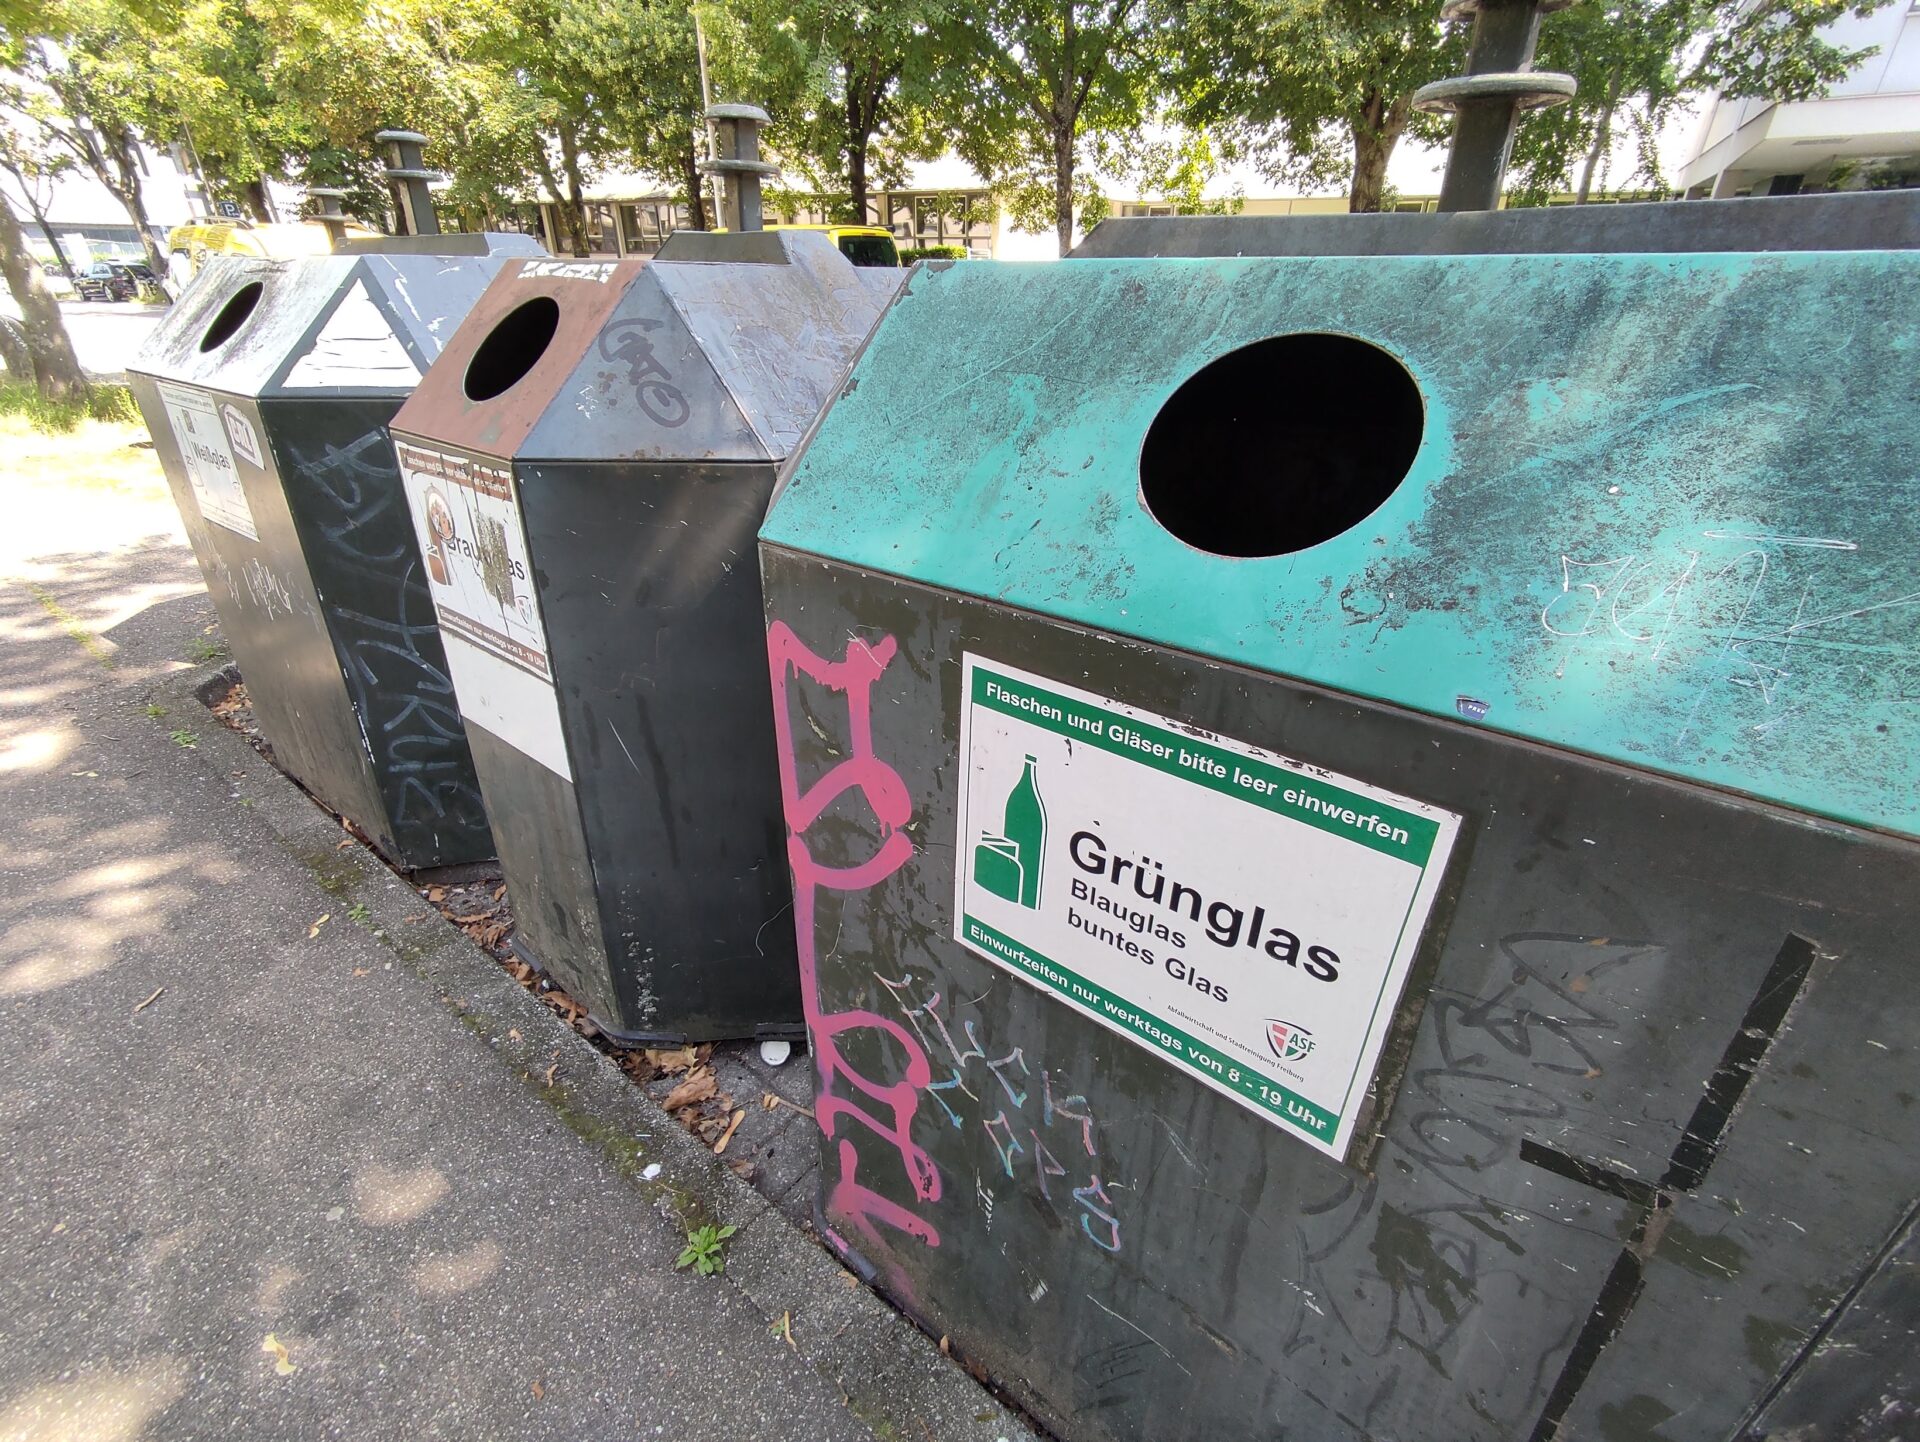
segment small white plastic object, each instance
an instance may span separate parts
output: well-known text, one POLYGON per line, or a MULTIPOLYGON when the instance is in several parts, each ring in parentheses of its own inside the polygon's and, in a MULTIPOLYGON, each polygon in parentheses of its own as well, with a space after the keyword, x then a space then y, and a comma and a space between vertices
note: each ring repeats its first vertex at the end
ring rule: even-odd
POLYGON ((770 1039, 759 1042, 759 1055, 764 1062, 771 1066, 781 1066, 791 1057, 793 1047, 790 1041, 779 1039, 770 1039))

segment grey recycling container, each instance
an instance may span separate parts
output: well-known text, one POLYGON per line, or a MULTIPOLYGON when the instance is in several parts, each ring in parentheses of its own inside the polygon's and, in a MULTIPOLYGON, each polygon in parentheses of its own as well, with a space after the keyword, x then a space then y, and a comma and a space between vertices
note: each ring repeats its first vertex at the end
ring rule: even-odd
POLYGON ((451 669, 515 909, 517 946, 572 994, 607 1034, 628 1041, 798 1034, 800 1017, 753 544, 779 466, 811 423, 903 273, 856 269, 818 232, 676 235, 652 261, 528 261, 505 268, 393 423, 451 669))
POLYGON ((1919 548, 1920 255, 1898 250, 1550 255, 1550 234, 1503 255, 1231 256, 927 266, 892 305, 771 506, 760 546, 802 991, 816 1068, 822 1232, 845 1260, 1067 1439, 1311 1438, 1318 1442, 1863 1436, 1920 1406, 1911 1359, 1920 1004, 1909 932, 1920 890, 1919 548))
POLYGON ((1179 258, 1242 256, 1470 254, 1600 252, 1651 253, 1725 251, 1744 252, 1920 248, 1920 210, 1909 191, 1864 191, 1697 201, 1612 203, 1441 213, 1365 213, 1324 215, 1115 217, 1100 222, 1071 253, 1071 258, 1179 258))
POLYGON ((410 871, 467 863, 493 855, 492 842, 385 426, 507 256, 544 253, 519 235, 448 237, 464 254, 355 254, 292 260, 221 258, 209 262, 154 332, 127 372, 264 735, 278 763, 324 804, 358 826, 390 861, 410 871))

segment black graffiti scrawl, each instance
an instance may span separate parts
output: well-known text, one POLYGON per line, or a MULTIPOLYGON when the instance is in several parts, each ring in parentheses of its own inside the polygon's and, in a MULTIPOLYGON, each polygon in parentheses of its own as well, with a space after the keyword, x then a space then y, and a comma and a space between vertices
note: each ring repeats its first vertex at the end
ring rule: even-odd
POLYGON ((391 403, 369 402, 364 416, 335 402, 311 409, 312 425, 288 426, 287 431, 310 439, 288 447, 285 470, 290 489, 302 493, 296 514, 350 698, 360 718, 398 853, 414 858, 438 857, 448 862, 490 852, 487 821, 391 443, 383 430, 391 403))

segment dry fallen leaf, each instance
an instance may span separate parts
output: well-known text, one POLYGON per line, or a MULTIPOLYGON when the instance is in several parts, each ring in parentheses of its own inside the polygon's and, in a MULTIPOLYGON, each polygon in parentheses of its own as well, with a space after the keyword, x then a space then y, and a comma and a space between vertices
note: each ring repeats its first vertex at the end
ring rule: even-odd
POLYGON ((261 1348, 262 1352, 271 1355, 275 1358, 275 1370, 278 1375, 285 1376, 293 1374, 297 1369, 292 1362, 287 1347, 278 1340, 275 1334, 270 1333, 264 1338, 261 1348))
POLYGON ((355 843, 353 837, 349 837, 336 844, 336 850, 344 850, 352 847, 355 843))
POLYGON ((723 1154, 746 1114, 743 1109, 733 1111, 724 1132, 714 1146, 715 1155, 723 1154))
POLYGON ((331 918, 331 912, 323 915, 309 928, 308 935, 309 940, 317 937, 321 929, 331 918))
POLYGON ((560 1064, 556 1061, 547 1070, 544 1075, 544 1085, 551 1087, 554 1085, 555 1077, 559 1069, 560 1064))
POLYGON ((948 1335, 943 1334, 939 1339, 938 1347, 943 1356, 950 1355, 950 1339, 948 1335))
POLYGON ((426 889, 424 894, 429 901, 437 904, 444 901, 447 895, 446 887, 433 886, 426 889))
POLYGON ((774 1110, 779 1104, 780 1100, 774 1093, 764 1093, 761 1102, 762 1109, 770 1111, 774 1110))
POLYGON ((351 973, 353 977, 358 978, 371 974, 371 968, 354 968, 351 973))
POLYGON ((704 1068, 689 1076, 670 1091, 662 1104, 666 1111, 674 1111, 712 1097, 717 1089, 717 1081, 713 1071, 704 1068))
POLYGON ((509 1040, 516 1041, 522 1040, 522 1033, 517 1029, 510 1029, 508 1033, 509 1040))
POLYGON ((536 1400, 540 1400, 544 1398, 545 1390, 542 1383, 538 1380, 534 1380, 530 1385, 530 1389, 533 1396, 536 1400))
POLYGON ((696 1064, 695 1049, 689 1046, 672 1049, 646 1048, 643 1053, 647 1062, 662 1072, 673 1073, 687 1071, 696 1064))

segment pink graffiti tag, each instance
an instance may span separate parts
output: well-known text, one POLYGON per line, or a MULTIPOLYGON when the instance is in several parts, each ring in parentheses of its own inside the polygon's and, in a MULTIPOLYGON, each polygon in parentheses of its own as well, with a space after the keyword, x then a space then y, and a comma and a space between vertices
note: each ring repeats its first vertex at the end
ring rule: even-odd
POLYGON ((911 815, 911 799, 901 775, 877 757, 872 740, 872 688, 897 652, 892 636, 873 646, 851 637, 844 659, 830 662, 811 651, 784 622, 774 622, 767 631, 777 748, 795 896, 794 905, 804 1012, 819 1076, 816 1121, 827 1139, 837 1139, 839 1174, 827 1198, 828 1216, 843 1218, 877 1246, 881 1223, 938 1247, 940 1234, 930 1222, 857 1180, 855 1143, 840 1133, 842 1120, 860 1124, 895 1149, 915 1198, 935 1202, 941 1195, 941 1177, 930 1155, 911 1139, 911 1126, 921 1092, 933 1080, 928 1057, 911 1030, 870 1010, 823 1011, 819 983, 815 909, 820 888, 849 892, 865 891, 898 870, 914 852, 904 828, 911 815), (790 691, 798 675, 846 698, 849 743, 845 757, 803 790, 793 740, 790 691), (804 835, 842 795, 857 791, 877 820, 883 840, 870 858, 853 866, 833 867, 815 861, 804 835), (898 1045, 908 1058, 903 1076, 894 1082, 876 1082, 849 1065, 840 1048, 840 1037, 861 1030, 878 1030, 898 1045), (873 1102, 885 1120, 845 1093, 846 1088, 873 1102))

